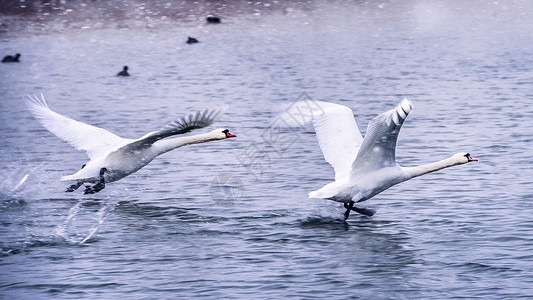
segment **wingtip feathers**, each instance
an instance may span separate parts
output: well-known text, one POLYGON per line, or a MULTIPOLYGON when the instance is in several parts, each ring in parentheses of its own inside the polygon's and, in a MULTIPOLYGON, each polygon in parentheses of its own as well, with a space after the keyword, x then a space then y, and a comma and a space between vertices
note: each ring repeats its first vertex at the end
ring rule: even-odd
POLYGON ((183 117, 179 118, 165 126, 165 130, 173 135, 186 133, 194 129, 206 127, 210 125, 220 119, 226 110, 223 106, 222 108, 208 109, 200 110, 190 113, 183 117))
POLYGON ((26 106, 32 111, 35 111, 41 109, 39 108, 44 108, 49 109, 48 105, 45 99, 43 94, 41 92, 40 97, 40 98, 36 95, 26 95, 22 97, 25 101, 26 106))
POLYGON ((401 125, 405 120, 413 108, 413 104, 412 103, 408 98, 404 98, 393 110, 392 119, 395 125, 401 125))

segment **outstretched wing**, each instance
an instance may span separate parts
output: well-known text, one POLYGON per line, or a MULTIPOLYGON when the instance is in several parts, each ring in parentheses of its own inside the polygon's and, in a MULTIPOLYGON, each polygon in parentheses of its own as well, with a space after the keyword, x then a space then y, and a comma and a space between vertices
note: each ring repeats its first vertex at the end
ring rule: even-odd
POLYGON ((376 170, 384 167, 388 167, 396 165, 395 152, 398 135, 402 125, 414 106, 409 99, 404 98, 396 107, 376 117, 370 121, 366 131, 363 143, 356 158, 351 167, 351 174, 356 174, 364 170, 376 170))
POLYGON ((151 132, 117 150, 116 153, 125 153, 147 147, 149 147, 154 143, 159 140, 175 135, 183 134, 191 131, 195 129, 206 127, 218 120, 223 114, 225 109, 208 109, 199 111, 180 118, 166 125, 165 127, 158 131, 151 132))
POLYGON ((281 118, 285 120, 298 120, 298 124, 302 126, 307 122, 312 120, 320 147, 326 161, 331 164, 335 171, 335 180, 347 178, 350 172, 351 166, 355 159, 363 140, 363 138, 355 121, 352 110, 345 106, 337 104, 319 101, 309 100, 294 102, 290 107, 281 114, 281 118))
POLYGON ((206 127, 217 121, 224 113, 225 109, 205 109, 205 110, 194 112, 196 113, 191 113, 184 117, 182 117, 168 124, 160 130, 149 133, 138 139, 135 143, 139 142, 142 144, 150 145, 159 140, 175 135, 183 134, 191 131, 195 129, 206 127))
POLYGON ((326 161, 331 164, 335 171, 335 180, 347 178, 350 172, 351 166, 355 159, 363 141, 363 138, 355 121, 352 110, 345 106, 329 103, 324 106, 325 113, 315 118, 313 121, 318 141, 326 161))
POLYGON ((90 159, 99 156, 128 141, 104 129, 83 123, 57 113, 51 110, 48 106, 42 93, 40 98, 34 95, 25 97, 27 107, 46 129, 53 133, 60 138, 66 141, 77 149, 86 151, 90 159))

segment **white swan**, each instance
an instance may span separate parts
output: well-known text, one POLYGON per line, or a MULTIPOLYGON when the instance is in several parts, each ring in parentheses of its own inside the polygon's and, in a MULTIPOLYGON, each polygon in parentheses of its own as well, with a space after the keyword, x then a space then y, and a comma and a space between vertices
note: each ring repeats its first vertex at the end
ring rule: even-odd
POLYGON ((295 103, 279 116, 290 125, 298 118, 299 126, 312 120, 318 141, 326 161, 333 166, 335 173, 335 181, 319 189, 308 194, 310 198, 322 198, 344 203, 346 208, 345 219, 347 219, 351 210, 370 216, 376 212, 371 209, 354 207, 354 203, 367 200, 394 185, 418 176, 452 166, 478 160, 473 158, 467 153, 458 153, 446 159, 433 163, 416 167, 402 167, 397 164, 395 157, 395 151, 398 134, 404 121, 413 108, 411 101, 405 97, 398 106, 372 119, 369 124, 364 138, 362 137, 350 108, 341 105, 319 101, 306 100, 295 103))
POLYGON ((52 111, 48 106, 42 94, 41 98, 26 96, 26 104, 29 109, 44 127, 79 150, 85 150, 90 159, 77 173, 62 177, 61 181, 78 181, 65 191, 71 192, 79 188, 83 183, 94 183, 95 185, 86 187, 85 194, 92 194, 98 192, 104 188, 106 183, 119 180, 137 171, 149 163, 156 157, 173 149, 187 145, 201 143, 235 137, 226 129, 217 129, 205 134, 165 139, 170 136, 182 134, 198 128, 202 128, 214 123, 224 112, 220 110, 205 110, 194 113, 170 123, 160 130, 148 133, 138 139, 128 139, 122 138, 106 130, 77 121, 52 111))

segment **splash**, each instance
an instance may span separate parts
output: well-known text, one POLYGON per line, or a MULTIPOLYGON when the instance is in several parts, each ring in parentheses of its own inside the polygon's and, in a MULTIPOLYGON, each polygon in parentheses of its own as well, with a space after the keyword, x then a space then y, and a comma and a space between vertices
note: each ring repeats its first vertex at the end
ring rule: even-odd
POLYGON ((11 191, 14 192, 15 192, 21 188, 21 186, 25 183, 29 176, 29 174, 25 174, 23 178, 17 183, 18 184, 14 186, 11 191))
POLYGON ((0 157, 0 193, 10 198, 27 198, 26 195, 32 195, 32 190, 31 186, 39 187, 39 183, 37 180, 38 170, 42 168, 43 163, 36 164, 32 167, 26 158, 17 161, 9 160, 11 153, 3 153, 0 157))
POLYGON ((85 211, 83 206, 91 206, 95 202, 92 200, 80 199, 74 206, 69 209, 68 215, 64 222, 56 227, 55 234, 70 243, 83 245, 92 238, 102 226, 106 220, 111 214, 119 203, 117 200, 103 200, 103 202, 98 202, 99 207, 97 211, 93 213, 79 213, 85 211), (92 224, 87 232, 80 232, 76 228, 81 226, 85 228, 90 227, 86 225, 93 223, 92 224), (91 221, 84 221, 83 218, 91 218, 91 221))

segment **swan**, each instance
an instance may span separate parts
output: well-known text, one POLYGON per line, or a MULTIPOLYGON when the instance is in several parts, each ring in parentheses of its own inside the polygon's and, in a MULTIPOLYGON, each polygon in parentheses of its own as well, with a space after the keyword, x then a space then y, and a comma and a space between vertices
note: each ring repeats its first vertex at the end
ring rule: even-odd
POLYGON ((170 123, 158 131, 150 132, 137 139, 128 139, 120 137, 104 129, 80 122, 52 111, 48 106, 42 94, 40 98, 33 96, 25 96, 26 104, 28 108, 44 127, 79 150, 85 150, 90 160, 78 171, 74 174, 61 177, 61 181, 76 181, 76 183, 67 188, 66 192, 73 192, 85 183, 89 184, 85 190, 84 194, 94 194, 105 188, 105 183, 119 180, 137 171, 152 161, 155 157, 172 150, 183 146, 235 137, 229 130, 220 128, 204 134, 166 139, 165 138, 186 133, 194 129, 206 127, 220 118, 224 110, 205 110, 189 114, 170 123))
POLYGON ((325 159, 334 168, 335 176, 334 181, 317 190, 308 193, 309 198, 318 198, 331 200, 343 203, 346 210, 344 215, 345 221, 349 216, 351 210, 371 217, 376 211, 368 208, 354 207, 355 203, 367 200, 393 186, 406 180, 445 168, 478 160, 471 157, 469 153, 459 153, 441 161, 415 167, 400 167, 396 161, 395 154, 397 138, 402 125, 413 108, 412 102, 405 97, 395 108, 379 115, 370 121, 364 139, 361 134, 355 121, 352 110, 345 106, 328 102, 304 100, 296 102, 283 112, 280 116, 288 125, 295 124, 295 116, 299 116, 298 123, 304 125, 312 120, 317 138, 325 159), (302 109, 312 113, 302 113, 302 109))

